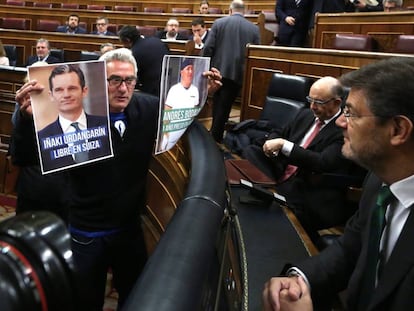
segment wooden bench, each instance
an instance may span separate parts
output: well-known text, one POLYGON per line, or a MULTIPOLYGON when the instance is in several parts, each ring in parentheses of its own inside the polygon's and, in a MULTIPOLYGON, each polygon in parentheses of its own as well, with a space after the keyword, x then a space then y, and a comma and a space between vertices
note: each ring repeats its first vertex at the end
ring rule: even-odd
MULTIPOLYGON (((65 50, 65 61, 79 61, 81 56, 81 51, 99 51, 101 44, 110 42, 118 47, 122 46, 118 37, 89 35, 69 35, 62 33, 53 32, 31 31, 4 29, 0 29, 0 34, 3 44, 12 44, 17 46, 18 55, 17 66, 24 66, 28 57, 35 54, 36 41, 40 38, 46 38, 50 43, 52 48, 65 50)), ((169 47, 171 54, 192 55, 196 55, 200 52, 194 48, 194 41, 165 41, 169 47)), ((0 81, 0 90, 5 89, 14 92, 12 85, 6 82, 0 81), (7 83, 3 86, 1 83, 7 83)))
MULTIPOLYGON (((178 19, 180 23, 180 27, 186 29, 191 29, 191 22, 196 17, 201 17, 205 19, 206 26, 210 28, 216 19, 228 15, 222 14, 210 14, 206 15, 194 14, 153 13, 113 11, 109 10, 103 11, 81 9, 77 9, 70 10, 58 8, 43 8, 22 6, 4 5, 0 5, 0 16, 5 17, 16 17, 25 18, 31 20, 31 30, 35 30, 38 20, 51 19, 60 21, 61 25, 65 24, 67 17, 71 12, 80 15, 80 21, 86 23, 88 33, 94 30, 96 19, 101 16, 106 16, 109 20, 111 24, 124 25, 155 26, 159 29, 164 29, 168 19, 173 17, 178 19)), ((247 20, 264 27, 261 23, 264 23, 264 17, 259 18, 260 14, 250 14, 245 16, 247 20)))
MULTIPOLYGON (((366 64, 401 54, 360 52, 305 48, 293 48, 255 45, 251 45, 247 47, 246 56, 246 68, 244 77, 241 106, 241 112, 240 119, 242 120, 251 118, 258 119, 263 108, 268 85, 273 73, 277 72, 317 78, 329 75, 329 76, 338 77, 345 73, 356 69, 366 64)), ((413 56, 404 55, 408 58, 413 56)))
MULTIPOLYGON (((136 12, 144 12, 144 7, 160 7, 166 12, 172 12, 172 9, 179 7, 192 9, 192 12, 197 13, 199 8, 199 1, 182 1, 167 0, 163 1, 159 0, 154 1, 150 0, 135 1, 129 0, 124 0, 115 2, 110 0, 94 0, 93 3, 97 5, 104 5, 107 10, 115 10, 116 5, 125 5, 134 7, 136 12)), ((246 0, 245 3, 246 7, 249 11, 253 11, 257 13, 263 10, 269 10, 274 9, 275 2, 271 0, 258 1, 246 0)), ((77 3, 81 9, 85 9, 90 2, 89 0, 62 0, 62 2, 45 0, 36 0, 36 2, 52 3, 52 7, 56 8, 60 8, 62 3, 77 3)), ((230 1, 209 1, 210 7, 219 8, 225 13, 227 13, 229 9, 230 1)), ((25 1, 25 6, 33 6, 34 1, 25 1)), ((0 3, 6 4, 6 0, 2 0, 0 3)))
POLYGON ((318 48, 333 48, 334 38, 337 33, 354 34, 362 34, 369 35, 374 38, 375 44, 374 51, 379 52, 393 52, 396 42, 398 36, 402 34, 414 34, 414 10, 408 10, 406 11, 380 12, 370 12, 330 14, 325 13, 316 15, 314 32, 313 47, 318 48))

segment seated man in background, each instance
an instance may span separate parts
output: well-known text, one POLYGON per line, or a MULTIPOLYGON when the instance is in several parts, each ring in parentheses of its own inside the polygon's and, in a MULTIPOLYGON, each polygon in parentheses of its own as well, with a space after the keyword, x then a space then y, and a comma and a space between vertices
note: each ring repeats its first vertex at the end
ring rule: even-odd
POLYGON ((72 14, 68 16, 67 20, 66 25, 59 26, 56 30, 58 32, 72 34, 85 34, 87 33, 86 29, 83 28, 79 26, 80 18, 77 14, 72 14))
POLYGON ((41 61, 45 62, 49 64, 59 63, 62 61, 57 58, 51 55, 50 54, 50 44, 48 40, 46 39, 41 38, 37 40, 36 45, 36 55, 32 56, 29 56, 28 60, 27 61, 26 66, 29 66, 39 61, 41 61))
POLYGON ((349 2, 353 5, 355 12, 370 12, 383 11, 383 9, 382 0, 350 0, 349 2))
POLYGON ((104 17, 98 17, 96 21, 96 30, 90 33, 93 34, 103 36, 115 36, 116 34, 112 32, 108 31, 108 26, 109 22, 108 18, 104 17))
POLYGON ((285 196, 289 205, 313 241, 317 242, 319 237, 317 230, 343 224, 353 212, 346 203, 345 197, 347 188, 345 185, 339 186, 333 183, 324 176, 325 173, 336 174, 349 174, 354 164, 342 156, 341 151, 344 140, 341 129, 335 125, 335 120, 341 115, 341 108, 343 89, 338 80, 332 77, 323 77, 315 82, 310 89, 307 99, 311 108, 301 110, 292 122, 285 127, 280 133, 271 133, 262 148, 255 145, 250 145, 243 150, 243 156, 249 160, 270 177, 274 178, 278 183, 276 187, 277 192, 285 196))
POLYGON ((179 23, 177 19, 172 18, 168 20, 164 31, 161 31, 157 33, 157 37, 161 39, 172 40, 187 40, 188 38, 180 33, 179 30, 179 23))
POLYGON ((396 11, 397 11, 404 9, 402 8, 403 4, 403 0, 384 0, 383 3, 383 9, 385 12, 396 11))
POLYGON ((192 29, 192 34, 189 38, 189 40, 193 40, 195 43, 195 48, 197 49, 201 49, 203 48, 208 36, 209 32, 205 25, 205 21, 201 18, 194 18, 191 25, 192 29))
POLYGON ((345 140, 342 150, 344 156, 355 161, 372 172, 366 180, 358 210, 346 225, 344 233, 338 241, 317 255, 307 259, 294 266, 286 266, 284 274, 291 277, 274 277, 266 283, 263 293, 264 311, 289 310, 293 311, 332 310, 330 303, 337 293, 346 289, 346 310, 411 310, 413 302, 414 265, 412 251, 414 220, 412 208, 414 203, 413 189, 414 185, 414 132, 414 80, 414 61, 409 58, 390 58, 364 66, 343 76, 341 80, 343 85, 351 88, 343 113, 335 122, 343 129, 345 140))
POLYGON ((114 44, 113 44, 109 42, 105 43, 103 43, 100 47, 100 51, 101 55, 105 54, 107 52, 115 49, 115 48, 114 44))

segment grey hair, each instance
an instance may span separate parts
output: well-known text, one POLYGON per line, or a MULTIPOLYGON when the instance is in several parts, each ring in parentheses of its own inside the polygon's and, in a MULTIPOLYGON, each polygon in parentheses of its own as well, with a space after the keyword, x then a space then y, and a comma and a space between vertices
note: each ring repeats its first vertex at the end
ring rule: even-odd
POLYGON ((41 38, 37 40, 36 43, 46 43, 48 49, 50 49, 50 43, 47 39, 41 38))
POLYGON ((237 12, 244 12, 245 6, 243 1, 241 0, 233 0, 230 5, 230 9, 237 12))
POLYGON ((114 61, 128 62, 132 64, 137 75, 138 72, 136 60, 132 54, 131 50, 130 50, 126 48, 119 48, 107 52, 104 54, 100 56, 99 60, 103 60, 107 63, 114 61))

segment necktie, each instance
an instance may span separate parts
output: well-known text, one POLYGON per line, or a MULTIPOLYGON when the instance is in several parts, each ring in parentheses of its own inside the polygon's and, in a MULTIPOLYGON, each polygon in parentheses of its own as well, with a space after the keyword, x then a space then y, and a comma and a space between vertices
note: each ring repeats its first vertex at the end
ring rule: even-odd
POLYGON ((369 230, 369 234, 367 258, 362 285, 362 289, 360 293, 359 306, 359 310, 366 310, 372 297, 372 294, 376 286, 377 274, 379 265, 380 253, 379 247, 382 233, 384 229, 385 221, 385 213, 388 206, 394 197, 388 186, 384 185, 380 190, 377 197, 376 206, 371 216, 371 222, 369 230))
MULTIPOLYGON (((319 120, 316 121, 316 125, 313 130, 302 145, 302 147, 306 149, 319 132, 321 128, 324 124, 324 122, 319 120)), ((277 182, 281 183, 285 181, 295 174, 298 168, 297 166, 291 165, 289 164, 286 168, 284 173, 282 177, 277 182)))
POLYGON ((296 6, 300 6, 299 5, 301 1, 302 0, 295 0, 296 6))
MULTIPOLYGON (((80 151, 82 152, 77 152, 73 154, 75 162, 79 163, 87 161, 89 159, 88 152, 86 151, 80 151)), ((74 143, 76 151, 82 150, 82 146, 81 146, 84 141, 81 140, 74 143)), ((76 129, 76 132, 81 132, 81 130, 78 122, 74 122, 70 125, 76 129)))

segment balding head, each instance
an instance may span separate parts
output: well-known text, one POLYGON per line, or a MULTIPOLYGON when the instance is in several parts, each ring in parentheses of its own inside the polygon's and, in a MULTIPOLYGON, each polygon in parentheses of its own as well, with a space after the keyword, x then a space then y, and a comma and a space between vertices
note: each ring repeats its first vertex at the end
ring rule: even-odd
POLYGON ((310 109, 314 112, 315 116, 322 120, 327 120, 333 117, 339 111, 341 103, 342 103, 343 89, 338 79, 328 76, 319 79, 312 85, 309 92, 308 101, 310 105, 310 109))
POLYGON ((241 0, 233 0, 230 5, 230 14, 237 13, 235 12, 244 14, 245 9, 244 2, 241 0))

